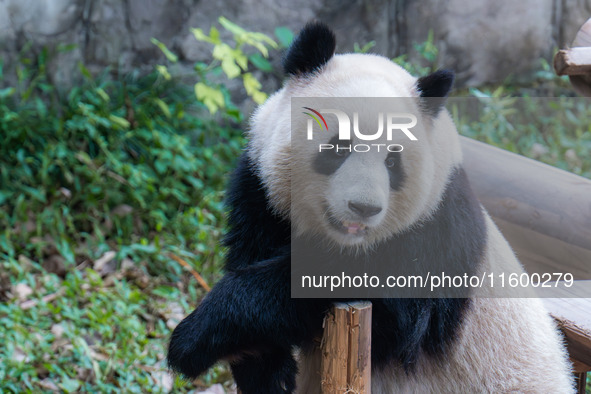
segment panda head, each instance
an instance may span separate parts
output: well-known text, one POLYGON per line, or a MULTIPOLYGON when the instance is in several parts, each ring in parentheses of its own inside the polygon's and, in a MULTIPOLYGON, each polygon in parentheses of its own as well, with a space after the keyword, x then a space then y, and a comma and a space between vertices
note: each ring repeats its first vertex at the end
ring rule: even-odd
MULTIPOLYGON (((315 22, 307 25, 296 38, 284 57, 284 68, 288 78, 283 88, 270 97, 253 115, 250 131, 249 155, 265 187, 270 204, 277 214, 289 218, 297 235, 318 236, 343 247, 370 248, 378 242, 419 224, 436 210, 454 168, 461 164, 461 153, 456 129, 443 105, 453 82, 453 74, 448 71, 438 71, 428 76, 417 79, 387 58, 368 54, 334 54, 336 45, 334 34, 323 24, 315 22), (354 152, 318 151, 318 145, 299 143, 291 138, 292 128, 290 107, 292 97, 325 97, 329 98, 374 97, 410 98, 404 101, 407 112, 417 114, 419 126, 411 131, 417 140, 411 142, 401 133, 399 142, 404 148, 402 152, 389 152, 385 150, 370 155, 354 152)), ((325 133, 321 142, 334 145, 337 134, 325 133)), ((359 122, 371 121, 360 115, 359 122)), ((328 130, 336 130, 328 123, 328 130)))

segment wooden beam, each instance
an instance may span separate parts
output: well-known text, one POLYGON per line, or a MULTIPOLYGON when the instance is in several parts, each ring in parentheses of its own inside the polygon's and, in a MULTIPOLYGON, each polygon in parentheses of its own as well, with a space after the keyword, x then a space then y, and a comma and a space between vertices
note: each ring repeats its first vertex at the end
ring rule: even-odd
POLYGON ((584 394, 587 392, 586 387, 587 375, 586 371, 581 373, 575 373, 575 378, 576 392, 579 394, 584 394))
POLYGON ((591 47, 577 47, 559 51, 554 58, 554 66, 555 70, 558 75, 586 75, 591 74, 591 47))
POLYGON ((461 140, 464 156, 464 166, 475 194, 493 217, 527 269, 533 272, 540 272, 539 267, 546 269, 550 267, 560 272, 570 272, 578 279, 591 279, 591 207, 591 180, 573 174, 501 149, 462 136, 461 140))
POLYGON ((576 373, 581 373, 585 372, 586 373, 590 371, 591 371, 591 365, 588 365, 579 361, 580 360, 571 359, 571 361, 573 365, 573 372, 576 373))
POLYGON ((321 347, 322 358, 321 363, 321 386, 323 394, 362 393, 367 394, 371 393, 371 313, 372 309, 371 302, 361 302, 339 303, 334 304, 324 321, 324 332, 321 347))
MULTIPOLYGON (((570 72, 577 73, 583 70, 575 68, 571 71, 568 70, 568 62, 571 60, 565 59, 571 56, 561 51, 555 55, 554 62, 555 71, 560 75, 564 74, 569 75, 569 79, 576 92, 584 96, 591 97, 591 73, 585 72, 582 74, 573 74, 570 72)), ((580 47, 589 49, 591 46, 591 17, 579 30, 572 44, 573 49, 580 47)), ((575 63, 582 61, 579 58, 575 63)), ((573 52, 575 58, 577 54, 573 52)))
POLYGON ((579 394, 586 394, 587 378, 588 372, 591 371, 591 366, 585 364, 577 360, 571 359, 573 366, 573 370, 575 378, 575 382, 576 392, 579 394))
POLYGON ((574 47, 591 47, 591 18, 589 18, 582 26, 578 32, 571 46, 574 47))

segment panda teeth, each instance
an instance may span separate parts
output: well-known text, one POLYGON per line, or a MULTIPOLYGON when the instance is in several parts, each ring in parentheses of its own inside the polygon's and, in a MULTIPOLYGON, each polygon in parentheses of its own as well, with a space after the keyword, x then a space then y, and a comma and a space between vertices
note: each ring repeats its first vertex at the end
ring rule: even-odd
POLYGON ((344 227, 350 230, 350 232, 355 233, 365 230, 368 227, 364 224, 359 222, 353 222, 348 220, 344 220, 342 223, 343 227, 344 227))

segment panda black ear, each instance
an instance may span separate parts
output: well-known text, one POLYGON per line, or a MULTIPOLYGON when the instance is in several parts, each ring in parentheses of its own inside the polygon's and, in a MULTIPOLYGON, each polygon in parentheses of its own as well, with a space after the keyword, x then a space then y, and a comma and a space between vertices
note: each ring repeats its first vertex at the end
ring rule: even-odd
POLYGON ((301 31, 294 40, 287 52, 283 60, 283 65, 285 73, 289 75, 298 75, 311 73, 317 71, 322 67, 331 59, 334 54, 336 46, 336 41, 334 33, 328 26, 321 22, 314 21, 308 23, 301 31))
POLYGON ((454 82, 454 73, 449 70, 439 70, 427 76, 419 78, 417 82, 417 89, 421 98, 425 98, 423 101, 423 107, 428 114, 432 116, 436 116, 442 108, 454 82))

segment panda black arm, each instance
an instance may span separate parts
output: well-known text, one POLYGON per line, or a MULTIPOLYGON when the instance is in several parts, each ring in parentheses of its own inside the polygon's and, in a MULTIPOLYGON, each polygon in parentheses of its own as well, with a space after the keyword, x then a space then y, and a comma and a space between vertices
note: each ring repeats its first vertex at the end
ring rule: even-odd
POLYGON ((268 202, 264 187, 247 152, 244 152, 241 157, 230 181, 226 196, 226 205, 228 209, 228 231, 223 243, 229 248, 226 256, 226 267, 227 271, 243 268, 255 263, 273 258, 278 255, 280 250, 290 245, 291 229, 289 222, 274 214, 268 202))
POLYGON ((284 392, 293 390, 297 368, 291 353, 293 347, 312 340, 322 325, 322 320, 327 304, 305 300, 291 299, 289 283, 290 269, 290 260, 288 252, 283 257, 227 273, 205 298, 199 307, 181 322, 173 332, 168 350, 168 363, 172 369, 194 379, 219 359, 229 359, 238 385, 244 393, 257 392, 284 392), (267 391, 260 390, 268 387, 267 391))
POLYGON ((258 394, 263 393, 280 393, 284 394, 294 392, 296 384, 297 363, 292 354, 291 349, 287 348, 277 348, 257 354, 243 356, 235 362, 231 362, 232 373, 237 386, 240 388, 240 392, 246 394, 254 393, 258 394))

